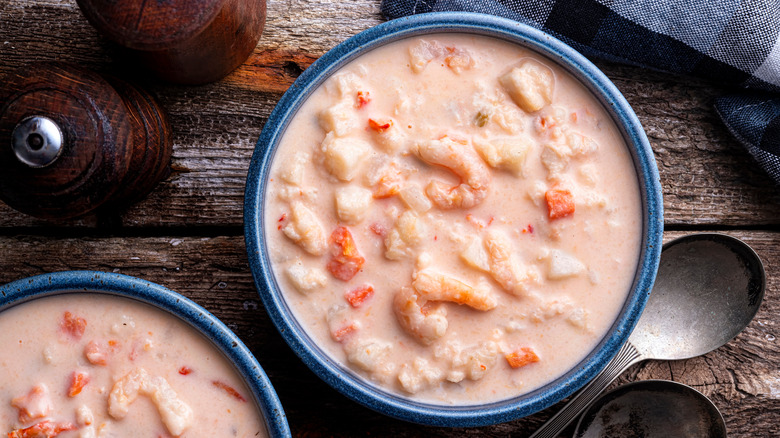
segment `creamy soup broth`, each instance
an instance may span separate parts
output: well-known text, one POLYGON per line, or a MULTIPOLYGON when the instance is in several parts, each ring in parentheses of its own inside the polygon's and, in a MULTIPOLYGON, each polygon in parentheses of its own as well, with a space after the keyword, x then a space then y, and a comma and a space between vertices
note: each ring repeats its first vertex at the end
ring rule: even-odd
POLYGON ((150 306, 126 298, 84 293, 41 298, 3 311, 0 315, 0 429, 11 438, 41 437, 76 438, 163 437, 245 437, 268 436, 253 397, 233 367, 213 344, 184 322, 150 306))
POLYGON ((633 282, 639 253, 643 217, 636 173, 624 140, 603 107, 579 82, 547 58, 507 42, 481 36, 458 34, 439 34, 399 41, 370 51, 343 67, 308 98, 290 123, 273 158, 264 207, 267 246, 277 282, 296 317, 319 346, 346 367, 390 391, 424 401, 461 405, 493 401, 523 394, 559 377, 582 360, 608 331, 622 307, 633 282))

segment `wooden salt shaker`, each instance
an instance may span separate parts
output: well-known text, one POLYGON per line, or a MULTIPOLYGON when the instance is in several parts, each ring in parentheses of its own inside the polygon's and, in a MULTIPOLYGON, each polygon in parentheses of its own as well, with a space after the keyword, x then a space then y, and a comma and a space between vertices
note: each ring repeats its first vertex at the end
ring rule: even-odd
POLYGON ((51 219, 64 219, 80 216, 99 209, 112 210, 124 207, 151 191, 170 171, 171 145, 170 128, 165 114, 150 94, 123 81, 64 63, 33 63, 18 69, 0 82, 0 198, 13 208, 33 216, 51 219))
POLYGON ((76 0, 86 17, 97 30, 111 40, 129 49, 131 54, 161 78, 172 82, 195 85, 216 81, 231 72, 246 60, 257 45, 264 26, 266 14, 266 0, 168 0, 164 1, 132 0, 76 0))

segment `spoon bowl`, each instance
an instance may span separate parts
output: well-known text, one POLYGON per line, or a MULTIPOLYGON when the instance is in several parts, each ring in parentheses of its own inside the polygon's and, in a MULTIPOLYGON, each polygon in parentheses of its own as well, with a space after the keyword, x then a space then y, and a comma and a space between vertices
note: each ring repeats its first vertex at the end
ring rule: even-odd
POLYGON ((685 359, 705 354, 723 345, 732 339, 748 325, 758 310, 762 301, 766 284, 765 272, 760 258, 747 244, 731 236, 714 233, 704 233, 685 236, 669 242, 663 246, 658 274, 647 304, 634 330, 628 340, 604 369, 530 438, 554 438, 596 398, 611 382, 631 365, 647 359, 674 360, 685 359))
POLYGON ((640 438, 726 438, 727 434, 725 422, 717 407, 705 396, 687 385, 667 380, 647 380, 626 384, 603 395, 590 406, 580 419, 574 434, 574 438, 604 438, 609 437, 640 438))
POLYGON ((723 345, 735 337, 750 323, 762 302, 765 286, 765 275, 762 263, 754 251, 741 240, 724 234, 691 234, 664 245, 656 281, 645 309, 629 339, 630 343, 647 359, 668 360, 681 360, 705 354, 723 345))

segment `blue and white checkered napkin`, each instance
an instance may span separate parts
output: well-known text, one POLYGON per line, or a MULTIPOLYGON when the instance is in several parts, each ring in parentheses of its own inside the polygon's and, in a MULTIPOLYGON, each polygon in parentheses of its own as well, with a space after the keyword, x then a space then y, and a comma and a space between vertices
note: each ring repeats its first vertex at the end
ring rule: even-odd
POLYGON ((780 0, 446 0, 382 0, 382 14, 391 19, 414 14, 438 11, 472 11, 501 16, 523 22, 553 35, 588 56, 682 74, 692 75, 743 88, 744 92, 716 98, 716 110, 735 137, 742 143, 768 173, 780 184, 780 0))

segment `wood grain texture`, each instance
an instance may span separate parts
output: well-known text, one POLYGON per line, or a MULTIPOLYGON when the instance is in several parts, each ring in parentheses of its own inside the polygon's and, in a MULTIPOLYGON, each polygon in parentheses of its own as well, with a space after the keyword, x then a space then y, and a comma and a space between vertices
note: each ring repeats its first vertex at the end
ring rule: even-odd
MULTIPOLYGON (((120 224, 125 227, 182 226, 240 226, 246 173, 255 143, 272 108, 297 75, 331 47, 353 35, 382 21, 378 11, 379 1, 349 2, 288 0, 269 2, 265 34, 247 62, 221 82, 198 87, 169 86, 149 80, 144 85, 158 96, 169 113, 174 130, 173 174, 143 201, 124 214, 105 221, 89 217, 65 226, 95 227, 102 223, 120 224)), ((714 97, 732 90, 694 79, 672 76, 632 67, 598 63, 632 104, 645 128, 656 155, 664 191, 666 225, 749 226, 780 226, 780 191, 720 123, 713 109, 714 97)), ((0 3, 0 74, 33 59, 73 61, 94 69, 141 79, 149 75, 124 65, 118 49, 98 36, 82 16, 73 1, 20 1, 0 3)), ((0 209, 0 226, 47 227, 53 224, 24 216, 2 205, 0 209)))
MULTIPOLYGON (((534 416, 504 424, 481 428, 453 429, 417 426, 382 416, 349 400, 320 381, 290 350, 276 331, 259 300, 249 268, 242 236, 193 237, 183 236, 97 238, 93 237, 66 238, 20 235, 0 238, 0 283, 46 272, 79 269, 94 269, 136 276, 166 286, 194 300, 219 317, 244 340, 269 375, 282 402, 295 437, 395 436, 472 437, 527 436, 559 408, 554 406, 534 416)), ((777 339, 780 334, 780 265, 772 261, 780 259, 780 232, 739 231, 728 233, 746 241, 756 250, 765 263, 769 281, 765 299, 756 317, 745 331, 725 346, 704 356, 684 361, 647 361, 632 367, 616 384, 645 379, 670 379, 693 386, 715 402, 723 413, 731 438, 778 436, 780 425, 777 420, 780 409, 780 343, 777 339)), ((667 241, 684 233, 672 232, 664 236, 667 241)))
MULTIPOLYGON (((300 73, 328 49, 360 31, 380 23, 379 1, 299 0, 269 0, 265 33, 247 62, 220 82, 199 87, 171 86, 150 79, 148 73, 129 67, 115 46, 102 39, 80 14, 74 0, 0 0, 0 75, 32 60, 64 60, 101 72, 128 76, 156 94, 169 114, 173 132, 173 172, 148 197, 125 212, 117 212, 65 222, 53 222, 31 218, 0 204, 0 283, 50 271, 92 269, 134 275, 176 290, 203 305, 236 331, 265 367, 284 405, 295 437, 389 436, 476 437, 527 436, 559 408, 554 406, 532 417, 490 427, 462 429, 423 427, 384 417, 350 401, 323 383, 291 352, 269 320, 255 290, 241 235, 243 196, 246 174, 256 141, 275 103, 300 73)), ((667 75, 633 67, 598 63, 631 103, 644 126, 654 150, 663 185, 666 226, 666 240, 680 235, 681 231, 724 230, 751 243, 764 260, 769 278, 765 301, 751 325, 731 343, 703 357, 677 362, 648 361, 631 368, 616 384, 639 379, 666 378, 695 386, 717 404, 724 414, 731 438, 780 436, 780 348, 778 344, 780 304, 780 196, 779 191, 723 127, 712 107, 716 96, 733 90, 694 79, 667 75)))

